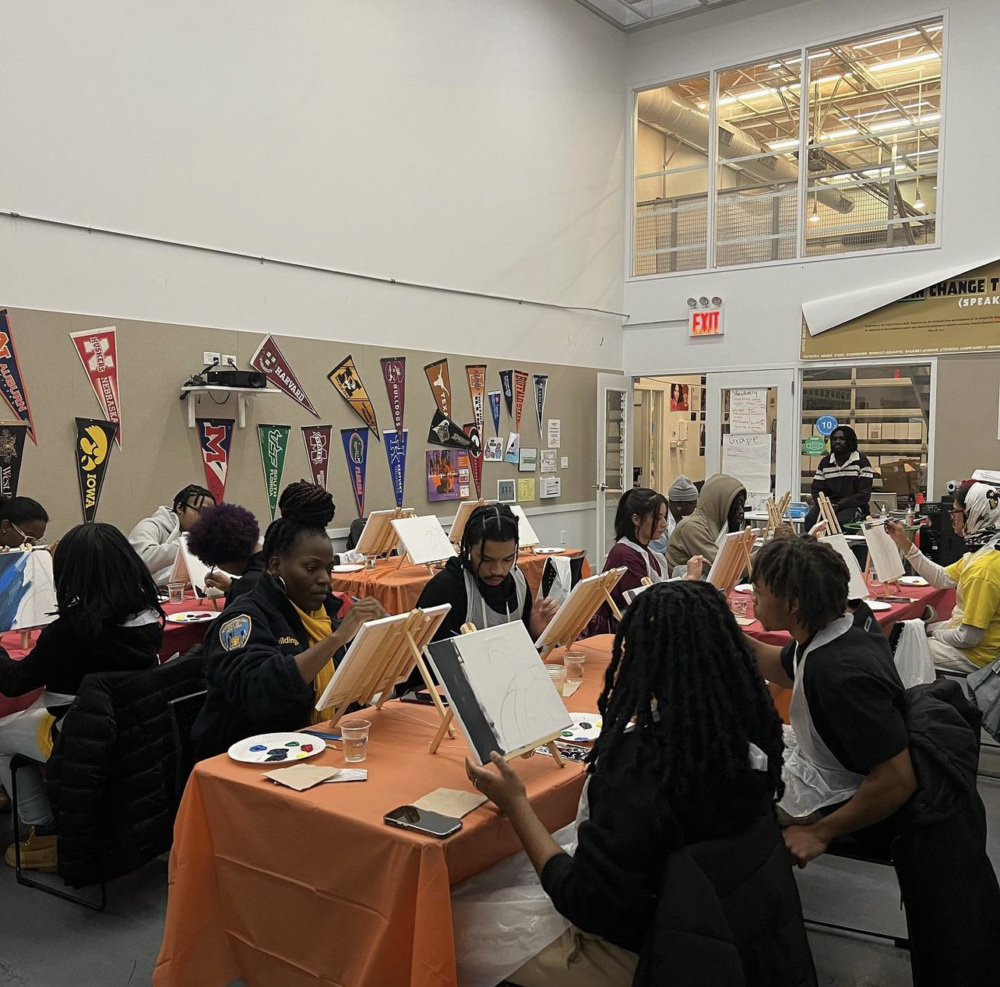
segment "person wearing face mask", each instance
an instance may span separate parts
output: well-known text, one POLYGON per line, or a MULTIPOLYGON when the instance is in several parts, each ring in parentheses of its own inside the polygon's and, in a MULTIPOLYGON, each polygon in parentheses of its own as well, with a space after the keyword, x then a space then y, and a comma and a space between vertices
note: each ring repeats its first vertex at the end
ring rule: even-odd
POLYGON ((321 487, 302 481, 285 488, 278 503, 281 515, 266 531, 263 546, 267 567, 254 588, 234 601, 213 624, 205 640, 207 699, 191 731, 198 759, 224 752, 235 742, 255 734, 296 730, 325 718, 313 708, 363 623, 386 616, 383 607, 373 598, 358 600, 341 617, 342 601, 331 594, 330 572, 334 557, 326 526, 334 516, 333 498, 321 487))
POLYGON ((671 571, 676 567, 688 565, 693 556, 700 556, 712 563, 718 552, 723 534, 741 530, 744 525, 744 511, 746 500, 746 491, 741 482, 735 478, 724 474, 717 474, 706 480, 694 511, 679 522, 671 536, 667 556, 671 571))
POLYGON ((171 507, 159 506, 152 516, 141 520, 133 529, 128 537, 130 543, 150 571, 157 586, 166 586, 177 554, 181 534, 188 531, 199 518, 202 509, 216 504, 209 489, 192 484, 177 493, 171 507))
POLYGON ((811 491, 814 502, 804 522, 805 529, 809 530, 817 522, 819 514, 818 494, 823 493, 828 497, 841 525, 861 520, 869 514, 873 481, 873 472, 870 461, 858 451, 858 437, 850 426, 840 425, 830 435, 830 453, 822 458, 813 480, 811 491))
POLYGON ((690 478, 682 474, 676 478, 669 488, 667 494, 668 509, 667 522, 667 527, 660 537, 650 541, 649 546, 653 551, 665 556, 669 545, 669 538, 678 523, 685 517, 689 516, 695 510, 699 496, 697 488, 690 478))

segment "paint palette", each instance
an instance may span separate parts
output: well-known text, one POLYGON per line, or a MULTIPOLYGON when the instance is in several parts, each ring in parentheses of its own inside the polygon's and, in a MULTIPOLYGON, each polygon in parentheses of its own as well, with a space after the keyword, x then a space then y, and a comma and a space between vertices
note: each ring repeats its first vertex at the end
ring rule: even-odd
POLYGON ((914 587, 927 587, 929 584, 927 580, 919 576, 902 576, 899 581, 903 585, 914 587))
POLYGON ((168 615, 166 619, 167 622, 180 624, 197 623, 210 621, 219 616, 218 612, 202 610, 186 611, 168 615))
POLYGON ((753 583, 741 583, 734 587, 735 592, 743 594, 749 594, 753 592, 753 583))
POLYGON ((891 610, 892 604, 884 601, 871 599, 866 599, 865 602, 870 609, 874 612, 886 611, 891 610))
POLYGON ((291 763, 311 757, 325 750, 326 746, 325 740, 306 734, 293 732, 258 735, 238 742, 229 747, 228 754, 232 759, 245 763, 281 765, 291 763))
POLYGON ((331 568, 331 572, 336 573, 350 573, 360 571, 365 568, 363 564, 338 564, 340 565, 335 565, 331 568))
POLYGON ((591 742, 597 739, 603 726, 603 720, 600 714, 596 713, 570 713, 572 721, 572 726, 561 733, 558 739, 562 741, 577 742, 591 742))

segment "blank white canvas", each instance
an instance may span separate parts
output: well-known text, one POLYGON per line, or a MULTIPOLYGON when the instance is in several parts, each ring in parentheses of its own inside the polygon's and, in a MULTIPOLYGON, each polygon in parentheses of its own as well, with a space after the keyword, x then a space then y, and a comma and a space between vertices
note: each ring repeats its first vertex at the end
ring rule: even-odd
MULTIPOLYGON (((214 591, 207 590, 205 581, 211 568, 191 552, 188 546, 188 538, 187 533, 181 533, 178 550, 173 567, 168 581, 183 581, 188 582, 202 594, 207 594, 214 591)), ((239 577, 228 574, 234 579, 239 577)))
POLYGON ((0 626, 0 630, 23 630, 51 623, 55 618, 56 601, 51 554, 46 550, 11 551, 0 556, 0 596, 2 600, 3 622, 6 626, 0 626))
POLYGON ((850 576, 848 592, 848 600, 865 599, 869 594, 863 573, 857 559, 848 542, 845 535, 841 533, 827 536, 820 539, 821 542, 828 545, 838 553, 847 565, 850 576))
MULTIPOLYGON (((374 511, 369 515, 358 541, 353 550, 363 554, 373 552, 380 547, 381 532, 385 524, 398 515, 394 509, 382 511, 374 511)), ((415 515, 414 508, 402 508, 397 517, 411 517, 415 515)))
POLYGON ((409 518, 395 519, 391 522, 406 552, 414 564, 421 564, 440 561, 453 557, 457 554, 440 522, 436 516, 419 516, 409 518))
POLYGON ((522 507, 516 504, 511 504, 510 507, 512 511, 518 519, 518 539, 519 547, 524 548, 537 546, 540 542, 522 507))
POLYGON ((898 549, 887 533, 883 525, 880 523, 870 527, 865 525, 862 530, 867 543, 870 556, 879 580, 884 583, 896 580, 903 576, 905 571, 898 549))

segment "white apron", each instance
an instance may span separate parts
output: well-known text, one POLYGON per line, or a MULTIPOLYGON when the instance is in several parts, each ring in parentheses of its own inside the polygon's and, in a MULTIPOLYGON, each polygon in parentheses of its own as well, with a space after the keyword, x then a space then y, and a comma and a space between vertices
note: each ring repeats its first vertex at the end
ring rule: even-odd
POLYGON ((466 569, 463 570, 464 579, 467 596, 467 609, 465 621, 473 624, 480 630, 522 619, 527 589, 526 580, 519 568, 515 567, 510 571, 515 580, 517 604, 516 609, 505 614, 498 613, 488 606, 479 589, 476 578, 466 569))
POLYGON ((650 549, 659 567, 659 573, 653 566, 647 550, 635 542, 623 536, 616 542, 630 548, 637 553, 646 566, 647 576, 653 584, 664 580, 668 571, 668 564, 665 557, 654 550, 650 549))

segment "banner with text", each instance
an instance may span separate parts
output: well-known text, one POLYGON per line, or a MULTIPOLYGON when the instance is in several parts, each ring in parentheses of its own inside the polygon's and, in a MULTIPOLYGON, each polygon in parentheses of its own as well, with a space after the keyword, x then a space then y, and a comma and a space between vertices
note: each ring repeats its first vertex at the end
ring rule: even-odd
POLYGON ((384 442, 396 504, 398 508, 402 508, 403 504, 408 437, 408 429, 403 429, 401 436, 390 430, 383 431, 384 442))
POLYGON ((481 435, 484 430, 486 365, 466 365, 466 371, 474 419, 481 435))
POLYGON ((543 437, 543 417, 545 401, 548 379, 548 375, 539 375, 537 374, 533 376, 536 415, 540 439, 543 437))
POLYGON ((320 417, 294 373, 271 335, 267 335, 250 359, 250 366, 259 371, 279 389, 288 395, 298 404, 316 417, 320 417))
POLYGON ((451 392, 450 373, 447 359, 443 359, 424 366, 425 374, 439 411, 445 418, 451 418, 452 396, 451 392))
POLYGON ((476 422, 464 424, 464 430, 471 443, 469 451, 471 471, 475 486, 477 499, 482 497, 483 451, 480 428, 476 422))
POLYGON ((196 419, 196 423, 208 487, 216 504, 223 502, 225 492, 234 422, 230 419, 196 419))
POLYGON ((367 456, 368 452, 368 429, 342 429, 341 433, 350 479, 352 491, 356 504, 358 516, 363 518, 365 497, 367 456))
POLYGON ((405 392, 405 357, 382 358, 380 362, 396 434, 399 438, 403 431, 405 392))
POLYGON ((328 470, 332 432, 332 425, 318 425, 316 426, 304 426, 301 430, 310 467, 312 472, 313 482, 324 489, 328 488, 328 470))
POLYGON ((281 489, 281 481, 291 428, 287 425, 258 424, 258 438, 269 508, 270 520, 274 520, 281 489))
POLYGON ((102 488, 106 474, 117 425, 109 421, 85 418, 76 418, 76 439, 75 450, 78 477, 84 521, 89 524, 95 520, 102 488))
POLYGON ((528 378, 528 373, 516 370, 514 372, 514 414, 515 432, 520 433, 520 425, 525 397, 528 378))
POLYGON ((501 387, 509 418, 513 419, 513 370, 500 371, 501 387))
POLYGON ((501 391, 489 391, 488 396, 494 427, 496 437, 500 436, 501 394, 501 391))
POLYGON ((37 441, 30 407, 22 374, 12 336, 7 310, 0 310, 0 393, 18 420, 27 426, 29 438, 37 445, 37 441))
POLYGON ((371 430, 380 441, 375 410, 357 371, 353 358, 350 355, 328 374, 328 379, 338 392, 350 405, 365 425, 371 430))
POLYGON ((116 328, 112 326, 94 330, 69 334, 72 340, 106 419, 118 424, 116 443, 121 449, 122 437, 118 380, 118 367, 116 337, 116 328))
POLYGON ((0 430, 0 497, 11 498, 17 495, 18 484, 22 461, 24 444, 27 431, 27 425, 1 425, 0 430))

